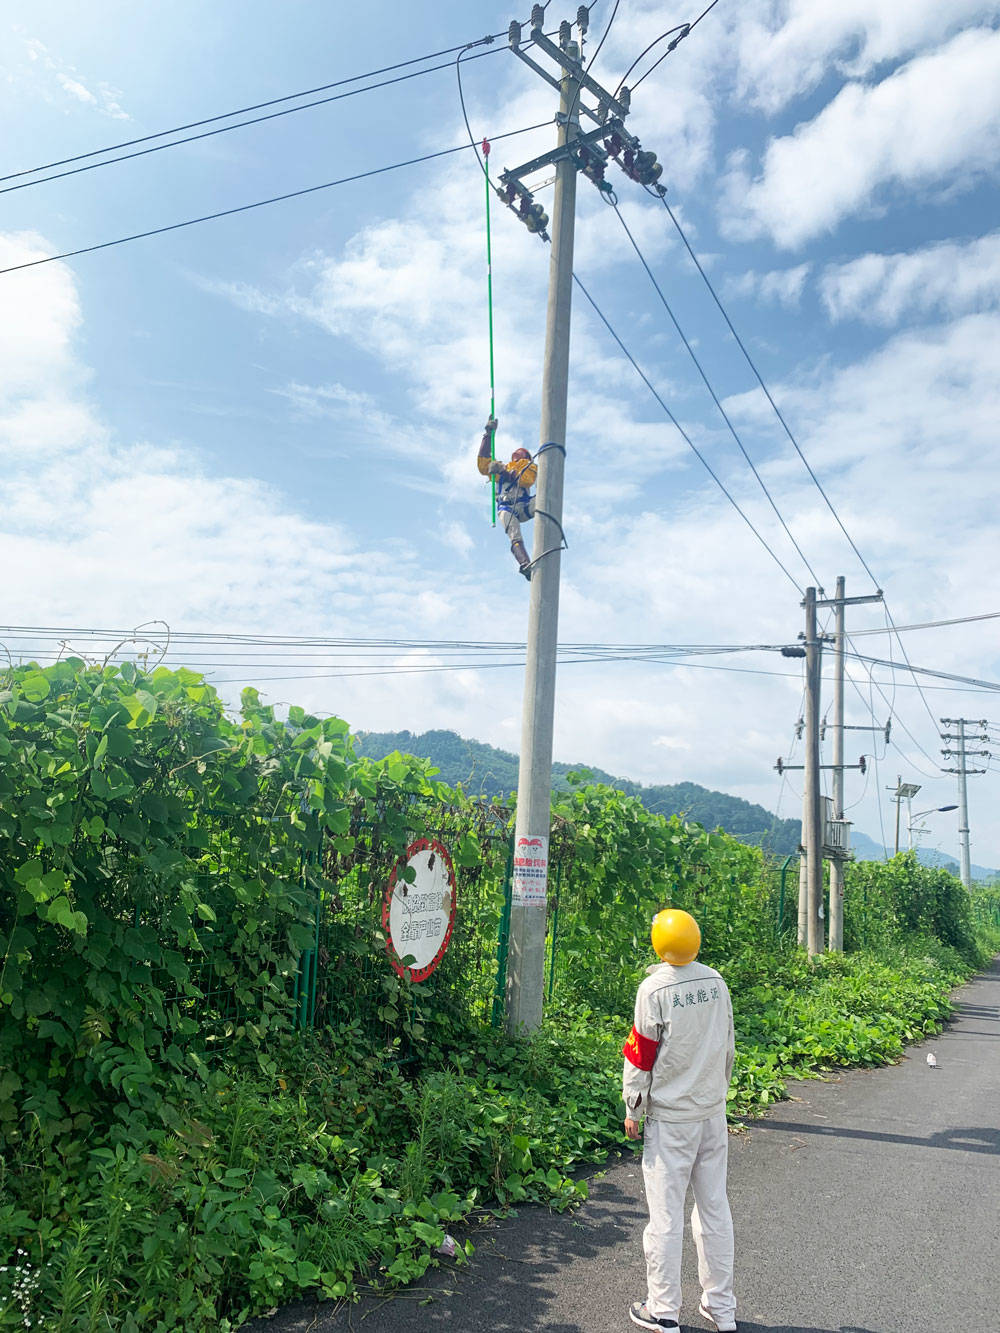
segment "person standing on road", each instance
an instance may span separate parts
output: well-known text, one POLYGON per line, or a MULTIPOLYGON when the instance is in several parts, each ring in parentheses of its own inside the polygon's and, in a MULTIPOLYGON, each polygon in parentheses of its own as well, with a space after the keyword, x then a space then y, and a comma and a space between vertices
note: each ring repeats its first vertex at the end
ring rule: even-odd
POLYGON ((645 1329, 678 1329, 681 1300, 681 1266, 685 1199, 689 1183, 695 1196, 692 1230, 697 1250, 702 1294, 699 1310, 721 1332, 737 1329, 734 1287, 734 1244, 732 1220, 726 1190, 728 1134, 725 1110, 735 1051, 732 1007, 728 988, 719 973, 695 960, 701 944, 700 930, 694 918, 684 911, 668 909, 657 914, 652 925, 652 945, 662 963, 650 967, 636 994, 634 1025, 624 1048, 623 1094, 626 1136, 634 1141, 644 1134, 642 1165, 649 1220, 642 1237, 647 1266, 647 1298, 632 1304, 628 1313, 633 1323, 645 1329))

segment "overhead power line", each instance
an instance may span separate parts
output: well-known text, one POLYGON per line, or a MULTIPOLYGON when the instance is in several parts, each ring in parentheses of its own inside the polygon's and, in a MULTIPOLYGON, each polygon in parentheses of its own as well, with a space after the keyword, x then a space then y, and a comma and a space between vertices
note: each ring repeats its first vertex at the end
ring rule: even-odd
POLYGON ((799 593, 803 591, 796 580, 770 546, 712 468, 708 461, 695 444, 637 362, 579 277, 574 272, 574 280, 617 345, 644 383, 663 411, 730 503, 767 553, 778 566, 799 593))
POLYGON ((856 652, 847 654, 856 660, 873 665, 889 667, 895 671, 905 670, 912 674, 921 674, 954 681, 986 690, 1000 691, 1000 683, 980 679, 912 665, 908 661, 905 668, 891 660, 865 656, 856 652))
MULTIPOLYGON (((848 543, 875 587, 879 590, 880 584, 851 535, 807 458, 732 321, 715 288, 697 256, 676 216, 666 200, 665 191, 648 189, 647 192, 658 198, 667 212, 688 254, 706 286, 747 363, 773 410, 776 417, 848 543)), ((921 700, 932 724, 936 728, 936 719, 919 681, 914 678, 921 700)), ((904 643, 895 628, 892 616, 886 604, 886 616, 896 635, 903 658, 909 666, 909 660, 904 643)), ((915 741, 926 756, 927 751, 915 741)), ((846 638, 851 643, 851 635, 846 638)))
POLYGON ((890 627, 864 630, 852 631, 852 638, 874 635, 891 634, 897 635, 902 632, 912 631, 985 621, 996 618, 1000 618, 1000 612, 993 612, 976 615, 898 626, 894 624, 890 627))
POLYGON ((747 363, 768 401, 784 431, 849 544, 876 588, 880 585, 847 529, 804 453, 731 319, 716 290, 664 195, 649 191, 659 198, 679 235, 686 250, 706 286, 747 363))
MULTIPOLYGON (((469 149, 467 142, 452 147, 315 185, 193 218, 131 234, 126 236, 6 267, 0 270, 0 276, 10 273, 129 243, 133 241, 167 233, 225 217, 232 216, 372 177, 406 167, 445 157, 469 149)), ((546 127, 551 122, 545 121, 537 124, 491 136, 491 141, 495 142, 546 127)))
POLYGON ((612 203, 614 210, 641 264, 650 280, 675 329, 698 372, 716 407, 792 545, 817 585, 822 583, 789 527, 709 379, 700 361, 640 248, 617 203, 612 203))
POLYGON ((642 59, 656 46, 667 37, 675 33, 679 33, 661 55, 631 87, 632 94, 639 86, 690 34, 715 6, 720 0, 713 0, 706 9, 691 23, 685 22, 667 30, 654 39, 636 58, 622 77, 613 95, 617 98, 618 94, 632 72, 642 59))
MULTIPOLYGON (((200 672, 215 668, 256 672, 261 684, 290 680, 355 678, 511 668, 523 666, 525 644, 476 640, 433 640, 390 638, 336 638, 201 631, 148 632, 148 626, 134 628, 0 626, 0 650, 8 653, 22 639, 27 660, 42 664, 80 655, 101 662, 152 658, 176 668, 188 663, 200 672), (415 654, 433 655, 434 660, 416 660, 415 654)), ((580 643, 562 643, 559 657, 563 664, 633 663, 639 665, 714 670, 797 679, 794 674, 757 668, 724 666, 691 659, 750 652, 777 652, 783 645, 762 643, 732 644, 580 643)), ((238 683, 250 677, 214 677, 215 684, 238 683)), ((932 687, 955 692, 954 686, 932 687)), ((997 688, 983 681, 980 688, 997 688)))
POLYGON ((613 95, 616 99, 622 87, 626 84, 631 73, 643 58, 656 46, 667 37, 677 32, 686 31, 688 24, 680 24, 663 32, 644 48, 625 72, 615 90, 613 95))
MULTIPOLYGON (((21 190, 155 153, 239 129, 295 114, 301 111, 332 103, 413 79, 451 67, 451 60, 316 100, 187 136, 90 163, 0 188, 0 195, 21 190)), ((499 53, 505 48, 495 48, 470 57, 476 59, 499 53)))
POLYGON ((37 166, 0 176, 0 183, 119 150, 249 113, 392 72, 481 44, 491 43, 504 33, 494 33, 474 41, 436 51, 332 82, 238 108, 167 129, 113 144, 97 149, 41 164, 37 166))
MULTIPOLYGON (((448 640, 361 636, 348 637, 212 630, 197 631, 169 629, 163 621, 151 624, 163 624, 161 636, 169 634, 170 642, 243 644, 253 646, 353 648, 359 646, 393 649, 399 646, 488 650, 500 651, 525 647, 523 643, 466 639, 448 640)), ((154 639, 148 625, 125 627, 0 625, 0 635, 5 639, 32 638, 61 640, 68 637, 98 637, 105 640, 154 639)), ((589 641, 567 644, 563 647, 592 651, 600 649, 611 651, 742 651, 751 650, 771 651, 780 649, 781 644, 689 644, 639 643, 623 644, 589 641)), ((1000 611, 958 618, 898 626, 891 630, 884 628, 854 631, 852 637, 922 630, 1000 618, 1000 611)), ((891 663, 896 670, 904 669, 897 663, 891 663)))

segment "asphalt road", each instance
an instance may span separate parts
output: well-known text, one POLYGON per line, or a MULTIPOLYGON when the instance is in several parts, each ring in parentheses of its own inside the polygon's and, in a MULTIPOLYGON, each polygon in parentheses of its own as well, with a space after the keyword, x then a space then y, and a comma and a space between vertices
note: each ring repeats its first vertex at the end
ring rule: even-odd
MULTIPOLYGON (((740 1333, 957 1333, 1000 1329, 1000 962, 960 991, 958 1015, 945 1032, 888 1069, 848 1072, 829 1082, 806 1081, 792 1086, 792 1098, 730 1139, 730 1195, 736 1227, 740 1333), (936 1053, 938 1068, 927 1067, 926 1052, 936 1053)), ((638 1161, 624 1157, 592 1181, 590 1200, 575 1214, 555 1215, 535 1206, 472 1234, 477 1251, 469 1267, 436 1269, 419 1285, 386 1300, 367 1300, 350 1307, 298 1306, 247 1327, 271 1333, 415 1333, 441 1329, 505 1332, 600 1333, 631 1328, 627 1304, 646 1295, 640 1237, 646 1215, 638 1161)), ((685 1253, 684 1333, 712 1327, 697 1314, 698 1287, 691 1240, 685 1253)))

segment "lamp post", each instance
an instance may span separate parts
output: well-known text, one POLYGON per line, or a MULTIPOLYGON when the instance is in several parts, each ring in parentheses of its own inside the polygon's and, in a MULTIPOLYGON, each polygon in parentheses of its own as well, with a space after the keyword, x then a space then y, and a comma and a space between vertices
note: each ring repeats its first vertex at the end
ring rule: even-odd
POLYGON ((908 824, 912 822, 912 799, 920 789, 920 784, 904 783, 898 775, 896 789, 888 788, 889 792, 893 790, 896 806, 894 855, 899 853, 900 831, 900 823, 901 801, 906 799, 908 807, 908 824))
MULTIPOLYGON (((939 813, 953 811, 958 808, 956 804, 951 804, 940 807, 932 808, 918 813, 910 817, 914 821, 929 813, 939 813)), ((907 829, 908 835, 908 849, 912 851, 913 845, 913 831, 915 826, 915 822, 910 822, 907 829)))

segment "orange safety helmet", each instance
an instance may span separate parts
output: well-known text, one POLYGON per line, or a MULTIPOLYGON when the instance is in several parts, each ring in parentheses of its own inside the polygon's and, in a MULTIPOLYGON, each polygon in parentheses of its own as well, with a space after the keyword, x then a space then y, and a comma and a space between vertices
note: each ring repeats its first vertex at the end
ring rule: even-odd
POLYGON ((654 917, 652 924, 651 939, 654 950, 661 960, 675 966, 682 966, 693 961, 699 952, 701 941, 701 933, 698 924, 690 914, 680 909, 667 908, 661 911, 654 917))

